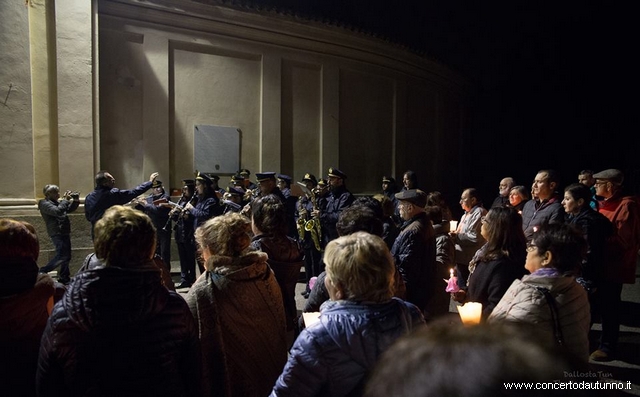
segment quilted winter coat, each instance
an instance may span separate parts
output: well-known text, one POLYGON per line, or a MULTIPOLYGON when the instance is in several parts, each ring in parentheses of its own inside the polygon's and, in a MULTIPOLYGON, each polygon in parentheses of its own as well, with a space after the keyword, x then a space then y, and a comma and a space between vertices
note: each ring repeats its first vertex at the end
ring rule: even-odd
POLYGON ((196 325, 186 302, 180 295, 165 288, 161 281, 161 272, 150 260, 139 268, 99 267, 77 273, 62 300, 55 305, 42 338, 36 378, 39 396, 126 396, 141 395, 174 397, 199 395, 201 357, 196 325))
POLYGON ((271 394, 274 397, 292 396, 299 397, 322 396, 331 397, 360 395, 362 387, 368 373, 372 369, 380 355, 398 338, 424 323, 424 319, 419 309, 414 305, 393 297, 390 301, 378 304, 367 304, 349 301, 327 301, 322 306, 319 321, 304 329, 292 347, 288 361, 271 394))
POLYGON ((574 277, 565 277, 558 275, 545 275, 544 271, 539 270, 533 274, 524 276, 521 280, 515 280, 493 311, 489 317, 489 321, 508 320, 528 323, 533 325, 550 340, 554 340, 554 324, 552 320, 550 308, 543 293, 539 291, 537 287, 548 289, 557 302, 558 316, 564 342, 567 349, 583 360, 587 360, 589 355, 589 346, 588 335, 590 327, 590 308, 586 292, 582 286, 576 282, 574 277))

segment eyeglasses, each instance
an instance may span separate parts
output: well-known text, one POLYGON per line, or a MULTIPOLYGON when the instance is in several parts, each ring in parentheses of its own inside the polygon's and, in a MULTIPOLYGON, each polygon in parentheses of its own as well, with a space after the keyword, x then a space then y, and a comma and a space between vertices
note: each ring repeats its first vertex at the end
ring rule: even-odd
POLYGON ((533 252, 537 250, 537 247, 532 241, 527 243, 527 247, 526 248, 527 252, 533 252))
POLYGON ((593 184, 596 185, 604 185, 608 183, 607 181, 597 181, 593 184))

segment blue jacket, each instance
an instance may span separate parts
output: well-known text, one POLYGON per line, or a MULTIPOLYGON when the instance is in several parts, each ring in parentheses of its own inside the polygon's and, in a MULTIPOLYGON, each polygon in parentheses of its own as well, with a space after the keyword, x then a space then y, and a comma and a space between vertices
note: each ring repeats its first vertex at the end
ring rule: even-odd
POLYGON ((347 190, 346 186, 339 186, 332 191, 328 197, 326 208, 321 212, 320 217, 322 228, 322 233, 323 245, 339 237, 338 236, 336 226, 338 219, 343 210, 350 206, 356 198, 347 190))
POLYGON ((413 305, 396 298, 380 304, 368 304, 350 301, 327 301, 322 306, 319 321, 304 329, 295 342, 290 352, 289 359, 270 396, 327 396, 331 397, 357 395, 361 392, 366 376, 376 363, 379 356, 398 338, 408 333, 425 322, 419 309, 413 305))
POLYGON ((112 206, 117 205, 122 205, 127 203, 151 188, 152 183, 151 181, 147 181, 130 190, 122 190, 115 188, 111 189, 103 186, 98 186, 90 193, 85 197, 85 215, 88 221, 92 222, 92 225, 100 219, 101 219, 105 211, 112 206))

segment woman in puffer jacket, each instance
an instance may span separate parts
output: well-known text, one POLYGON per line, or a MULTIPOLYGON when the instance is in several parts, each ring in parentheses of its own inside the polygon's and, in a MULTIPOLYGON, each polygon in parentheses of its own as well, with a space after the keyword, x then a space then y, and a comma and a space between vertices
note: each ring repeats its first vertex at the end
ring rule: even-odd
POLYGON ((331 299, 320 307, 321 314, 317 322, 306 327, 299 336, 291 350, 289 359, 270 396, 294 396, 298 397, 315 396, 361 396, 366 377, 380 355, 399 337, 424 324, 424 319, 419 309, 412 304, 393 297, 394 263, 386 245, 380 237, 363 232, 341 237, 329 243, 325 250, 326 277, 325 282, 331 299))
POLYGON ((175 292, 169 290, 162 284, 161 271, 153 262, 156 240, 156 233, 151 219, 140 211, 122 206, 114 206, 107 210, 94 228, 94 245, 96 256, 103 265, 78 273, 74 278, 62 300, 55 305, 42 338, 36 378, 38 396, 128 396, 139 395, 176 397, 200 395, 200 348, 195 322, 185 300, 175 292))
POLYGON ((525 268, 531 272, 520 280, 515 280, 488 318, 490 322, 507 320, 529 323, 536 327, 541 335, 545 335, 551 341, 556 341, 581 360, 587 360, 589 353, 588 335, 590 326, 590 313, 587 295, 583 287, 576 281, 575 276, 587 249, 587 244, 580 231, 569 225, 563 224, 549 224, 541 227, 534 235, 532 242, 528 247, 525 268))

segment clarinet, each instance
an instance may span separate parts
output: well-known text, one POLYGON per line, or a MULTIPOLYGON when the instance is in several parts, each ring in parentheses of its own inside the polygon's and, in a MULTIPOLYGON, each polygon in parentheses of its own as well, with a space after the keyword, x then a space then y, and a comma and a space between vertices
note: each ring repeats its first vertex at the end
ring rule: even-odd
MULTIPOLYGON (((176 212, 179 216, 183 211, 187 204, 192 203, 196 198, 197 200, 197 196, 195 193, 188 202, 184 202, 182 205, 178 204, 177 203, 171 212, 173 212, 175 216, 176 212)), ((169 231, 172 219, 172 216, 170 212, 170 215, 165 225, 162 230, 165 231, 169 231)), ((184 194, 183 196, 180 200, 184 199, 184 194)))

